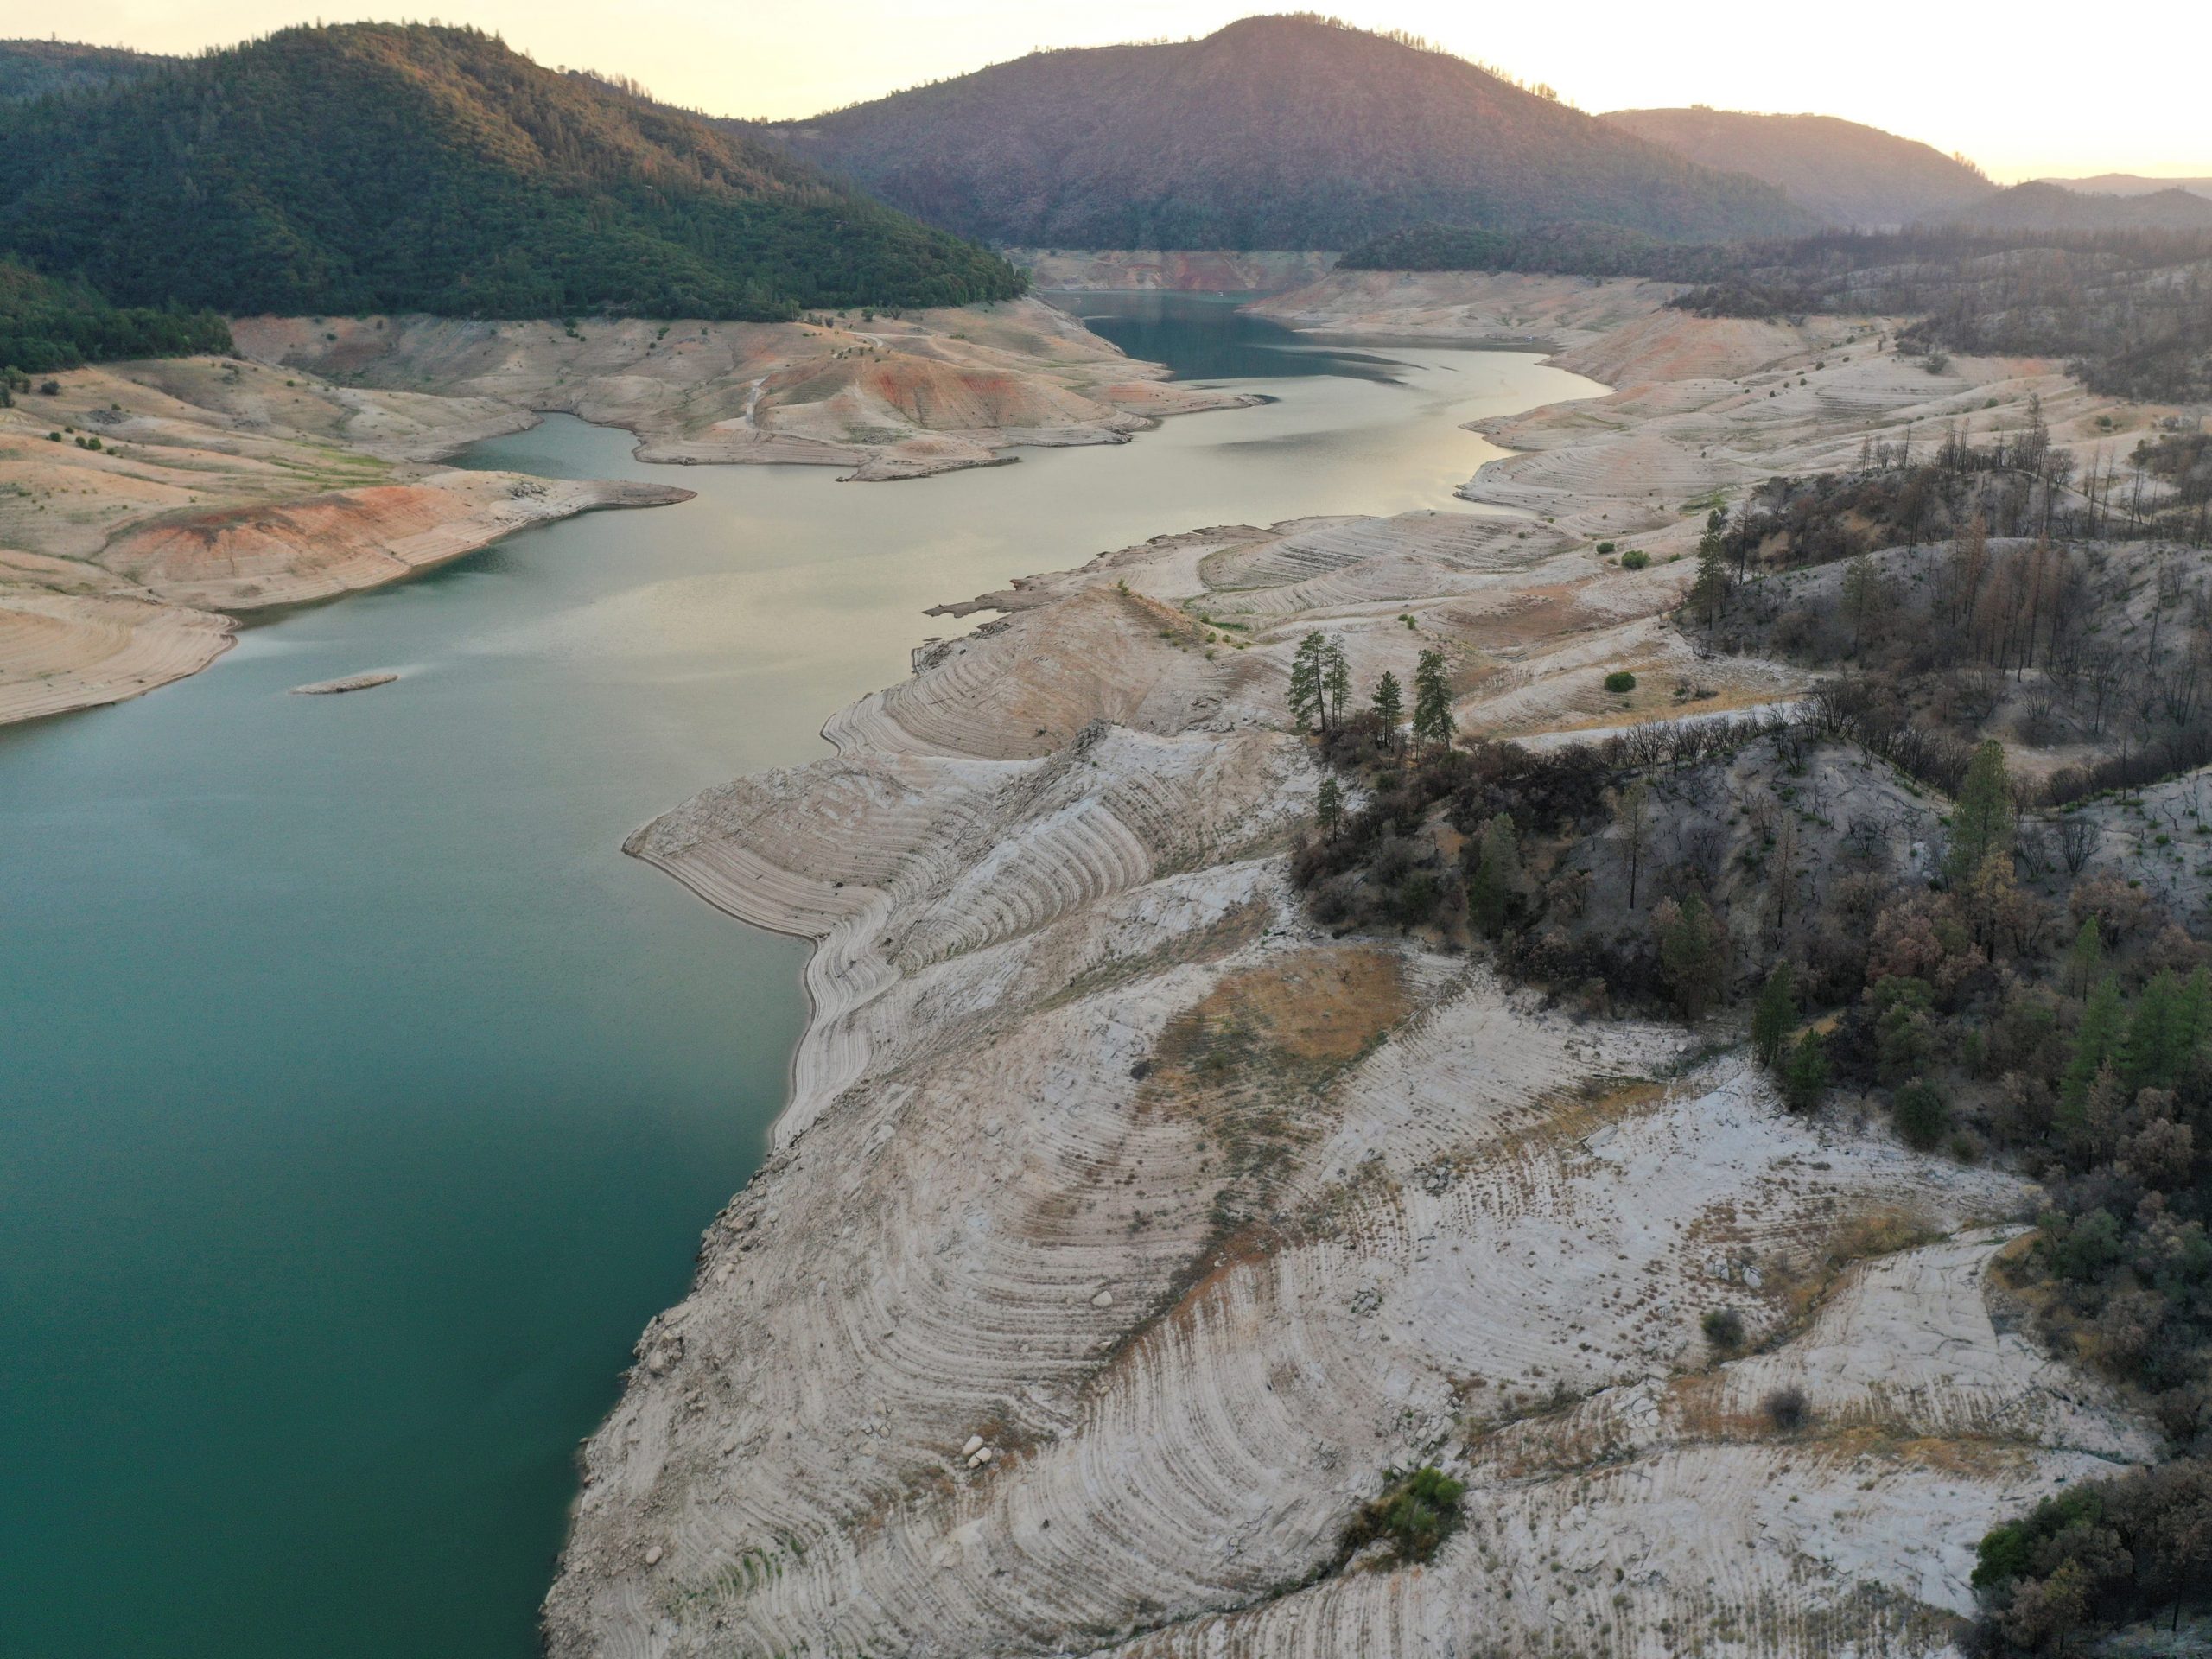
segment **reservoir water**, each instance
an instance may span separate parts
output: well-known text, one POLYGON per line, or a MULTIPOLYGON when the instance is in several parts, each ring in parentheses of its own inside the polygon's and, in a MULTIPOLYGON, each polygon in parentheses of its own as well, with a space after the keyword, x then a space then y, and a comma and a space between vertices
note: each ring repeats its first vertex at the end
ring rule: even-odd
POLYGON ((1214 301, 1153 296, 1071 300, 1134 350, 1274 397, 1256 409, 1179 418, 1124 447, 1023 453, 1019 464, 899 485, 838 485, 824 469, 640 466, 627 435, 563 418, 477 448, 464 463, 559 475, 666 478, 700 493, 681 507, 594 515, 527 532, 417 580, 258 624, 210 671, 130 703, 0 730, 0 1655, 52 1659, 526 1659, 574 1484, 573 1449, 608 1407, 643 1322, 683 1293, 700 1230, 756 1166, 803 1017, 799 943, 747 931, 618 852, 631 829, 709 784, 827 752, 817 728, 833 708, 905 674, 911 646, 950 627, 921 611, 1155 535, 1202 524, 1453 505, 1450 491, 1495 452, 1458 423, 1595 390, 1517 353, 1304 347, 1214 301), (291 685, 385 668, 397 683, 341 697, 290 697, 291 685))

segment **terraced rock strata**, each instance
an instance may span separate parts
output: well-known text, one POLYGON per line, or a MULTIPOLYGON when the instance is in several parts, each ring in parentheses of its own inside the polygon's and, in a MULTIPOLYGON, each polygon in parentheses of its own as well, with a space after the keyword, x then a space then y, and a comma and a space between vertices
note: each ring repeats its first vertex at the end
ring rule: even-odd
MULTIPOLYGON (((628 848, 735 916, 817 941, 806 979, 815 1006, 772 1156, 708 1231, 690 1295, 647 1328, 620 1405, 589 1445, 573 1536, 545 1609, 550 1652, 611 1659, 811 1650, 944 1656, 1942 1652, 1983 1529, 2055 1485, 2150 1455, 2152 1438, 2112 1396, 1992 1320, 1983 1284, 2034 1198, 2010 1175, 1921 1155, 1849 1119, 1791 1117, 1739 1061, 1695 1059, 1676 1028, 1571 1019, 1418 942, 1326 935, 1308 923, 1285 874, 1318 777, 1281 715, 1290 650, 1316 625, 1343 639, 1357 683, 1444 649, 1463 727, 1543 734, 1656 712, 1586 709, 1599 665, 1688 651, 1666 622, 1683 567, 1624 571, 1593 556, 1590 524, 1627 521, 1662 553, 1688 518, 1682 494, 1962 397, 2063 396, 2042 365, 1988 363, 1913 382, 1840 337, 1651 318, 1649 306, 1583 342, 1624 377, 1620 391, 1507 423, 1543 446, 1494 466, 1466 493, 1542 499, 1548 518, 1476 512, 1211 528, 1164 537, 977 601, 1001 618, 923 655, 913 677, 833 718, 836 758, 715 789, 641 830, 628 848), (1393 1475, 1432 1462, 1467 1484, 1466 1522, 1424 1566, 1339 1557, 1343 1529, 1393 1475), (1744 1357, 1713 1348, 1700 1316, 1728 1307, 1747 1324, 1744 1357), (1764 1402, 1794 1388, 1804 1407, 1783 1421, 1764 1402)), ((1571 318, 1583 294, 1519 294, 1571 318)), ((1779 667, 1740 700, 1791 694, 1779 667)))

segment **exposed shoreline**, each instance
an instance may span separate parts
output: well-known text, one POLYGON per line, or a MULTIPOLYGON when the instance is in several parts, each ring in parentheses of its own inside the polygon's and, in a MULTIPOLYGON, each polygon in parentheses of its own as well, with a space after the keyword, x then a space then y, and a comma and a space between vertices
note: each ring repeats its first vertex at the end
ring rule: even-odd
POLYGON ((588 510, 676 504, 693 493, 664 484, 556 480, 437 467, 435 463, 486 438, 525 430, 556 411, 631 430, 639 459, 661 464, 793 463, 837 466, 858 481, 913 479, 1014 461, 1011 448, 1123 442, 1170 415, 1236 405, 1238 397, 1175 385, 1039 301, 823 326, 591 321, 574 332, 545 322, 466 323, 422 318, 242 319, 236 329, 244 357, 108 365, 54 377, 59 391, 0 413, 0 724, 126 700, 203 670, 227 651, 245 616, 381 585, 467 555, 521 528, 588 510))
MULTIPOLYGON (((1461 491, 1528 518, 1414 513, 1170 534, 977 601, 1007 613, 825 722, 835 757, 707 791, 626 844, 730 915, 810 938, 810 1016, 771 1158, 709 1230, 691 1294, 647 1328, 621 1402, 588 1445, 575 1529, 546 1607, 550 1651, 685 1654, 830 1638, 862 1649, 1154 1654, 1416 1650, 1425 1642, 1544 1638, 1550 1597, 1686 1637, 1749 1615, 1909 1652, 1936 1652, 1967 1593, 1959 1538, 2060 1482, 2143 1455, 2149 1441, 2107 1393, 1990 1325, 1979 1289, 2021 1185, 1777 1111, 1763 1082, 1726 1064, 1656 1091, 1633 1083, 1680 1053, 1680 1036, 1634 1023, 1579 1026, 1409 942, 1328 939, 1306 923, 1281 868, 1314 780, 1278 712, 1285 657, 1305 627, 1335 627, 1362 682, 1433 642, 1456 660, 1462 725, 1531 735, 1665 711, 1607 702, 1596 667, 1681 665, 1672 609, 1709 492, 1819 465, 1869 429, 2041 394, 2056 430, 2079 435, 2102 404, 2041 365, 1973 362, 1936 378, 1879 350, 1871 322, 1717 326, 1586 283, 1470 281, 1425 298, 1491 337, 1541 310, 1569 366, 1616 390, 1476 424, 1512 449, 1461 491), (1484 1524, 1422 1572, 1301 1580, 1386 1466, 1427 1457, 1474 1482, 1484 1524), (1831 1416, 1942 1449, 1929 1460, 1827 1468, 1727 1408, 1779 1382, 1805 1388, 1831 1416), (1837 1275, 1799 1317, 1777 1289, 1872 1213, 1909 1214, 1925 1243, 1837 1275), (1722 1298, 1776 1339, 1758 1359, 1719 1365, 1697 1349, 1694 1313, 1722 1298), (1690 1245, 1716 1205, 1738 1216, 1745 1277, 1690 1245), (1262 1073, 1200 1065, 1219 1021, 1242 1022, 1262 1073), (1243 1162, 1248 1098, 1265 1099, 1281 1161, 1243 1162), (1631 574, 1594 559, 1597 536, 1633 537, 1655 562, 1631 574), (1556 1432, 1524 1406, 1550 1387, 1584 1402, 1556 1432), (1594 1436, 1627 1460, 1598 1478, 1566 1448, 1594 1436), (1560 1553, 1608 1568, 1560 1586, 1543 1569, 1560 1553), (1649 1507, 1652 1482, 1692 1504, 1670 1524, 1649 1507), (1978 1426, 1998 1401, 2010 1415, 1999 1457, 1978 1426), (1209 649, 1234 620, 1250 651, 1209 649)), ((1768 702, 1802 689, 1790 671, 1751 664, 1721 696, 1768 702)), ((1269 302, 1320 315, 1342 292, 1269 302)))

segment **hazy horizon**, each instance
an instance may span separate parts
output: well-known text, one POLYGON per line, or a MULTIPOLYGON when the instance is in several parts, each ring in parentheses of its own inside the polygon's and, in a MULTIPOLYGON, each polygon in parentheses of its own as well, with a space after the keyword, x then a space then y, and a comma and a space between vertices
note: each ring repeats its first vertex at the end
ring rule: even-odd
MULTIPOLYGON (((2052 60, 2056 10, 1998 27, 1981 5, 1934 0, 1914 14, 1912 35, 1816 29, 1742 0, 1707 6, 1700 21, 1612 0, 1585 0, 1564 29, 1556 13, 1469 14, 1440 0, 1346 0, 1330 14, 1363 29, 1405 30, 1526 82, 1548 84, 1586 111, 1681 105, 1840 116, 1963 155, 2004 184, 2038 176, 2124 173, 2181 178, 2212 175, 2212 145, 2195 110, 2201 51, 2052 60), (2049 100, 2063 96, 2066 118, 2055 121, 2049 100)), ((432 20, 410 5, 370 4, 327 16, 304 13, 288 0, 84 0, 67 31, 0 18, 0 32, 176 54, 231 44, 299 22, 433 20, 491 29, 541 63, 632 77, 661 99, 719 115, 796 119, 1048 48, 1195 37, 1269 9, 1202 0, 1135 0, 1112 9, 993 0, 918 4, 859 0, 805 9, 719 8, 708 0, 639 0, 612 34, 601 10, 571 0, 473 0, 432 20)), ((2193 28, 2212 48, 2212 22, 2193 28)))

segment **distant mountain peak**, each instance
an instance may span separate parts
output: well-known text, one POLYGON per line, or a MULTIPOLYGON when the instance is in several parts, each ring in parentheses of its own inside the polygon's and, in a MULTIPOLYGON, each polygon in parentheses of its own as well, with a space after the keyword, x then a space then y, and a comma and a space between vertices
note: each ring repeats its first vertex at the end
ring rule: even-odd
POLYGON ((1707 167, 1746 174, 1767 182, 1829 224, 1872 228, 1893 226, 1948 215, 1991 194, 1996 188, 1968 162, 1878 129, 1830 115, 1761 113, 1694 105, 1679 109, 1623 110, 1608 112, 1602 119, 1707 167))
POLYGON ((1198 40, 1047 51, 772 130, 796 152, 848 175, 893 203, 961 233, 1025 247, 1344 248, 1408 226, 1443 221, 1515 229, 1567 218, 1683 240, 1787 233, 1816 223, 1767 184, 1697 167, 1502 75, 1413 38, 1375 34, 1308 13, 1243 18, 1198 40))

